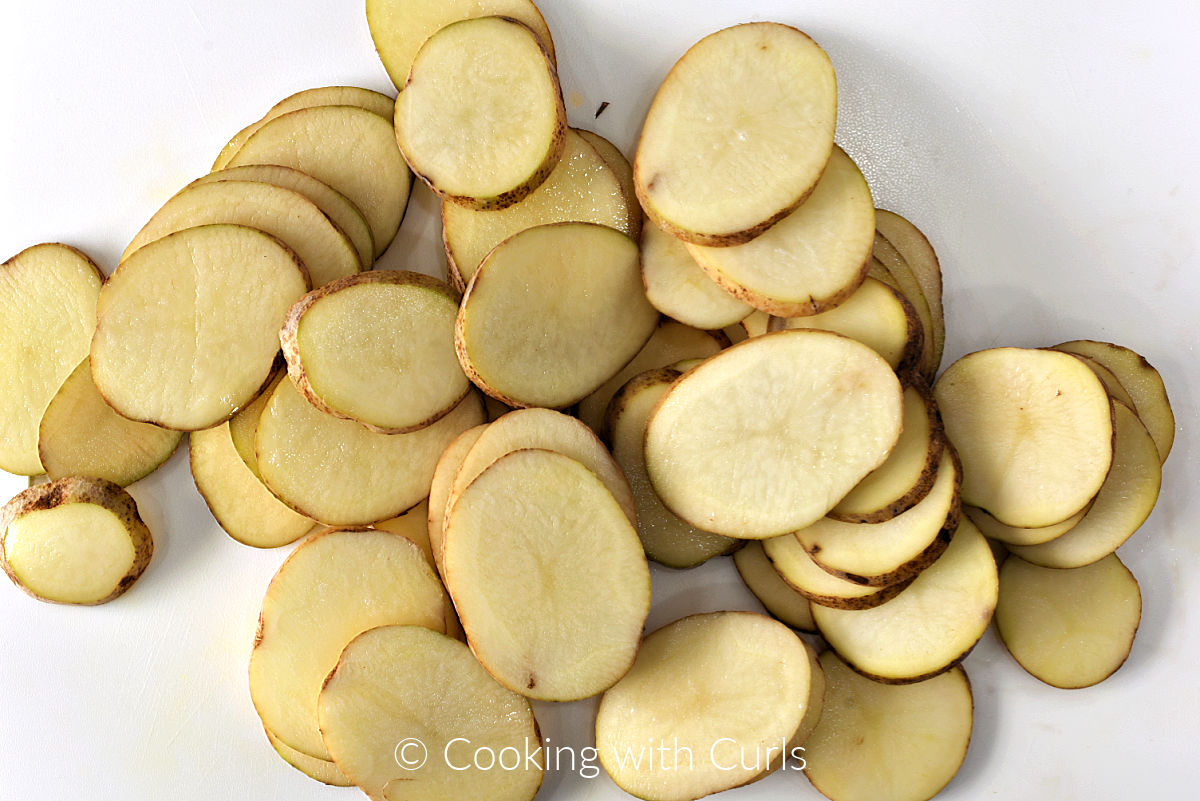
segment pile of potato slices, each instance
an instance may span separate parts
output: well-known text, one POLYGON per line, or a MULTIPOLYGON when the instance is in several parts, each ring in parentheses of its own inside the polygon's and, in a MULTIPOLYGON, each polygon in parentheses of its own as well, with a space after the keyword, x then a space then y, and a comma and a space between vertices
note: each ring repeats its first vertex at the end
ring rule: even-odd
POLYGON ((544 759, 503 770, 444 760, 460 737, 498 754, 542 741, 531 703, 599 698, 594 741, 600 763, 619 787, 637 798, 688 801, 798 766, 829 799, 919 801, 935 796, 959 770, 971 738, 973 701, 962 662, 991 624, 1022 668, 1053 687, 1086 688, 1113 674, 1129 655, 1142 610, 1139 584, 1115 553, 1153 511, 1175 425, 1162 377, 1136 352, 1085 339, 1039 349, 1001 347, 969 354, 941 371, 946 336, 941 265, 928 239, 905 217, 876 207, 864 174, 834 140, 839 90, 830 57, 803 31, 774 21, 742 24, 703 37, 669 70, 648 110, 633 163, 600 135, 568 126, 550 29, 530 0, 366 0, 367 24, 399 97, 339 85, 289 95, 223 146, 210 172, 177 191, 140 229, 109 274, 66 244, 33 245, 0 266, 0 467, 36 483, 0 509, 0 568, 39 600, 92 605, 120 596, 150 564, 154 542, 125 487, 158 469, 187 434, 192 478, 218 524, 235 540, 260 549, 298 544, 267 586, 249 664, 250 695, 270 744, 287 763, 324 784, 359 787, 372 798, 534 798, 547 771, 544 759), (682 618, 647 634, 652 567, 691 568, 727 555, 767 614, 731 610, 682 618), (418 180, 440 199, 446 276, 374 268, 397 233, 418 180), (672 740, 690 756, 670 769, 622 758, 642 744, 672 740), (413 769, 400 747, 418 740, 431 758, 413 769))

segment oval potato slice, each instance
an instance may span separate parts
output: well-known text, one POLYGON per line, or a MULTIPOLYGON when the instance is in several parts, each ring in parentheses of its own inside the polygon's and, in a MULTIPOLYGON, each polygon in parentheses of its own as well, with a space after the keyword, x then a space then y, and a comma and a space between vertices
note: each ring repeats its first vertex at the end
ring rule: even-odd
POLYGON ((837 609, 860 610, 876 607, 890 600, 911 583, 912 577, 889 586, 873 587, 835 575, 816 563, 799 539, 793 533, 761 541, 764 551, 776 571, 786 583, 815 604, 837 609))
POLYGON ((468 429, 459 434, 445 449, 435 465, 428 502, 427 535, 434 563, 440 576, 444 576, 443 557, 443 544, 444 524, 448 502, 455 477, 468 453, 487 427, 486 423, 468 429))
POLYGON ((942 273, 936 253, 926 236, 910 221, 894 212, 876 208, 876 230, 893 248, 910 269, 928 305, 931 317, 933 342, 933 365, 940 365, 944 348, 945 332, 942 273))
POLYGON ((912 304, 921 323, 923 331, 921 356, 918 366, 921 375, 931 382, 936 375, 940 360, 936 353, 936 330, 930 305, 913 270, 892 244, 885 238, 875 232, 873 250, 873 260, 880 271, 884 272, 892 279, 890 283, 912 304))
POLYGON ((965 507, 964 511, 987 538, 1008 545, 1035 545, 1048 542, 1066 533, 1085 517, 1092 504, 1090 504, 1081 511, 1059 523, 1037 528, 1023 528, 1008 526, 998 521, 984 510, 973 507, 965 507))
POLYGON ((703 329, 720 329, 740 321, 753 311, 753 307, 736 298, 709 277, 682 242, 647 220, 643 226, 641 236, 642 274, 648 300, 661 312, 688 325, 703 329))
POLYGON ((733 554, 733 561, 743 581, 771 616, 791 627, 809 633, 816 633, 815 624, 812 619, 811 604, 807 597, 790 586, 777 572, 765 553, 762 541, 750 541, 733 554))

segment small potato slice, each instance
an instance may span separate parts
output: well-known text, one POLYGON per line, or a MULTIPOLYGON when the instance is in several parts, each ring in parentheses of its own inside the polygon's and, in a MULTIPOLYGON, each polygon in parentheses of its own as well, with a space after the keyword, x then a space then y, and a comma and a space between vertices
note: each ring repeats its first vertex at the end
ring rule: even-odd
POLYGON ((283 760, 296 769, 313 779, 324 784, 340 787, 350 787, 354 785, 332 761, 315 758, 294 749, 281 741, 268 729, 264 729, 268 740, 275 751, 283 760))
POLYGON ((64 382, 47 406, 39 428, 38 450, 41 463, 51 480, 78 474, 108 480, 120 486, 126 486, 150 474, 171 456, 182 438, 182 433, 143 423, 133 422, 121 416, 105 403, 92 379, 90 359, 85 358, 64 382))
POLYGON ((636 530, 604 484, 592 471, 570 457, 547 450, 528 449, 512 452, 495 461, 464 489, 447 514, 444 547, 445 579, 473 653, 498 681, 513 691, 540 700, 568 701, 590 697, 612 686, 632 665, 650 605, 650 574, 636 530), (578 626, 578 615, 587 615, 588 626, 578 626))
POLYGON ((646 433, 646 464, 654 488, 668 509, 698 528, 744 539, 762 539, 794 531, 820 519, 867 474, 884 462, 900 435, 902 415, 902 387, 886 362, 869 347, 837 334, 800 329, 755 337, 712 357, 677 381, 651 414, 646 433))
POLYGON ((648 299, 661 312, 688 325, 704 329, 720 329, 740 321, 753 311, 753 307, 737 299, 709 277, 696 261, 682 242, 647 220, 643 225, 641 234, 642 274, 648 299))
POLYGON ((1013 348, 997 348, 971 353, 949 366, 933 388, 947 436, 960 455, 964 472, 962 502, 984 509, 1006 525, 1033 528, 1059 523, 1075 514, 1097 494, 1109 470, 1113 455, 1113 413, 1107 391, 1096 375, 1078 360, 1056 351, 1013 348))
POLYGON ((1037 528, 1023 528, 1008 526, 998 521, 984 510, 973 507, 965 507, 964 511, 986 537, 1006 545, 1035 545, 1048 542, 1066 533, 1084 519, 1091 507, 1090 503, 1081 511, 1059 523, 1037 528))
POLYGON ((791 627, 809 633, 816 633, 811 611, 811 602, 802 594, 787 584, 775 569, 764 551, 762 542, 751 540, 733 554, 733 560, 741 578, 771 616, 791 627))
POLYGON ((969 520, 963 519, 945 552, 896 597, 870 610, 846 610, 814 606, 813 615, 819 631, 834 650, 857 671, 884 683, 907 683, 921 681, 948 670, 962 660, 982 636, 990 622, 997 603, 998 586, 997 567, 987 541, 969 520))
POLYGON ((996 629, 1011 654, 1030 674, 1049 685, 1069 690, 1095 685, 1115 673, 1128 657, 1140 622, 1142 605, 1139 584, 1115 553, 1089 565, 1066 570, 1036 566, 1018 557, 1007 559, 1000 571, 1000 594, 996 614, 996 629))
POLYGON ((439 575, 444 576, 443 559, 443 544, 444 524, 448 501, 455 477, 468 453, 487 427, 486 423, 464 430, 448 445, 436 464, 431 481, 431 488, 428 502, 427 535, 433 559, 439 575))
POLYGON ((805 746, 805 773, 816 789, 833 801, 926 801, 939 793, 956 774, 966 756, 973 726, 973 699, 969 681, 961 666, 923 682, 901 686, 882 684, 859 675, 829 650, 819 657, 826 678, 825 713, 805 746))
POLYGON ((308 276, 293 252, 269 235, 242 225, 203 225, 171 234, 142 248, 121 263, 100 292, 97 328, 91 346, 92 376, 102 396, 122 417, 191 432, 218 425, 256 397, 268 378, 278 351, 278 333, 288 308, 309 289, 308 276))
POLYGON ((624 234, 605 226, 589 223, 562 223, 539 226, 519 233, 493 249, 472 278, 459 310, 454 340, 463 369, 478 387, 510 406, 568 407, 598 389, 634 357, 652 335, 659 315, 647 300, 641 283, 637 244, 624 234))
POLYGON ((601 698, 596 718, 596 745, 601 763, 617 785, 635 797, 660 801, 688 801, 748 783, 771 771, 786 757, 785 747, 800 727, 809 701, 811 669, 805 644, 794 632, 771 618, 753 613, 729 611, 689 616, 670 624, 647 636, 631 671, 601 698))
POLYGON ((783 24, 760 22, 734 26, 711 34, 692 46, 677 62, 659 88, 644 122, 635 160, 635 182, 644 210, 659 226, 688 242, 721 247, 748 242, 787 215, 811 193, 830 158, 836 117, 837 89, 833 67, 826 53, 804 33, 783 24))
POLYGON ((517 20, 500 17, 477 17, 447 24, 427 39, 418 51, 396 104, 394 121, 397 143, 411 169, 443 198, 475 209, 502 209, 519 201, 544 182, 563 154, 566 114, 554 64, 533 30, 517 20))
POLYGON ((935 329, 930 305, 913 270, 888 240, 876 233, 874 237, 873 254, 875 260, 892 278, 896 289, 901 292, 914 308, 921 323, 923 332, 921 357, 918 366, 919 373, 929 381, 934 380, 941 359, 936 360, 935 329))
POLYGON ((707 247, 690 243, 687 249, 710 277, 737 298, 761 310, 784 318, 817 314, 839 305, 858 289, 868 270, 875 228, 873 200, 865 178, 851 158, 835 145, 826 167, 808 198, 771 228, 747 242, 730 247, 707 247))
POLYGON ((249 666, 250 696, 263 723, 282 742, 307 756, 330 760, 318 726, 318 694, 346 644, 362 632, 381 625, 410 624, 444 632, 448 599, 431 566, 414 542, 389 532, 332 530, 309 538, 294 550, 271 580, 264 598, 249 666))
POLYGON ((45 472, 38 455, 39 424, 49 402, 82 359, 86 357, 96 323, 96 302, 104 277, 95 263, 80 251, 62 244, 33 245, 0 265, 0 470, 30 476, 45 472))
POLYGON ((101 479, 69 477, 33 486, 14 497, 0 511, 0 567, 19 588, 38 600, 66 604, 95 605, 109 602, 126 591, 144 571, 153 554, 153 537, 141 518, 133 498, 117 485, 101 479))
POLYGON ((197 226, 223 223, 241 225, 259 230, 277 239, 295 252, 309 273, 313 286, 321 286, 335 279, 357 273, 361 267, 357 252, 349 239, 315 204, 297 192, 268 183, 240 180, 223 180, 191 185, 170 198, 135 236, 122 255, 122 261, 141 248, 170 234, 197 226))
POLYGON ((529 700, 499 685, 478 663, 467 646, 446 635, 417 626, 397 625, 376 627, 354 638, 346 647, 320 693, 318 705, 321 731, 336 764, 371 798, 386 801, 409 801, 413 799, 487 799, 491 801, 530 801, 538 791, 543 777, 543 759, 526 761, 525 754, 539 747, 541 738, 529 700), (489 767, 474 756, 483 752, 497 761, 489 767))
POLYGON ((873 587, 835 575, 816 563, 804 546, 793 533, 762 541, 762 546, 773 567, 785 583, 810 600, 814 604, 837 609, 860 610, 872 608, 891 600, 913 581, 912 577, 889 586, 873 587))
POLYGON ((643 222, 643 213, 636 195, 632 165, 621 150, 606 138, 594 132, 583 129, 573 129, 592 146, 615 175, 621 190, 621 194, 626 203, 627 214, 625 224, 617 227, 636 239, 640 236, 643 222))
POLYGON ((936 253, 925 235, 912 223, 900 215, 890 211, 876 208, 876 230, 893 248, 910 269, 929 308, 932 326, 933 364, 940 365, 944 347, 945 329, 942 274, 936 253))
POLYGON ((695 567, 713 557, 726 554, 738 547, 738 540, 700 530, 680 519, 664 506, 652 487, 646 468, 644 443, 647 420, 653 408, 681 373, 668 367, 644 373, 630 380, 614 398, 609 408, 604 428, 608 433, 613 455, 628 479, 637 504, 638 531, 648 558, 666 566, 679 569, 695 567))
POLYGON ((1158 451, 1151 435, 1133 411, 1119 403, 1114 403, 1116 426, 1113 466, 1083 519, 1063 534, 1042 544, 1032 545, 1011 545, 1008 550, 1027 561, 1049 568, 1075 568, 1093 563, 1113 552, 1138 530, 1148 517, 1156 504, 1161 485, 1161 463, 1155 464, 1158 451))
POLYGON ((289 310, 280 338, 290 378, 308 401, 322 411, 342 419, 354 420, 374 431, 387 434, 407 433, 426 427, 451 411, 466 395, 471 386, 455 355, 453 337, 459 297, 448 285, 434 277, 407 271, 370 271, 338 280, 304 296, 289 310))
POLYGON ((297 169, 323 182, 342 194, 355 204, 371 227, 376 259, 394 239, 404 214, 411 187, 411 175, 396 145, 393 127, 388 120, 357 106, 313 106, 286 113, 261 126, 230 160, 228 166, 235 167, 252 164, 273 164, 297 169))

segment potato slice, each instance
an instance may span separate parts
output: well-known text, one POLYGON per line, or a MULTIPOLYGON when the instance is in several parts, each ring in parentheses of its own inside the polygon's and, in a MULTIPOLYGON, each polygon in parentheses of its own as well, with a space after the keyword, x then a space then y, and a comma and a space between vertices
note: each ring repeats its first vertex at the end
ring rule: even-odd
POLYGON ((281 368, 273 371, 264 389, 253 401, 242 409, 229 420, 230 437, 238 454, 257 479, 261 482, 261 476, 258 466, 255 444, 257 429, 262 413, 280 381, 286 379, 286 370, 281 368))
POLYGON ((431 565, 436 567, 433 556, 428 530, 428 503, 426 499, 419 503, 399 516, 375 523, 372 528, 397 534, 405 537, 418 546, 431 565))
POLYGON ((1012 527, 1001 523, 985 511, 974 507, 965 507, 964 511, 986 537, 1006 545, 1035 545, 1048 542, 1066 533, 1084 519, 1093 504, 1090 504, 1079 512, 1063 521, 1049 526, 1033 528, 1012 527))
POLYGON ((811 668, 805 645, 795 633, 767 616, 731 611, 695 615, 676 621, 647 636, 632 670, 602 697, 596 716, 596 745, 601 763, 617 785, 635 797, 660 801, 685 801, 746 784, 773 770, 786 757, 785 744, 794 736, 804 717, 810 692, 811 668))
POLYGON ((846 610, 814 606, 813 615, 819 631, 834 650, 857 671, 884 683, 910 683, 930 678, 958 664, 982 637, 996 608, 998 588, 997 567, 987 541, 969 520, 962 520, 946 551, 903 591, 884 604, 868 610, 846 610))
POLYGON ((499 801, 527 801, 536 795, 544 774, 543 759, 526 761, 525 754, 540 746, 541 738, 529 700, 501 686, 482 668, 465 645, 445 635, 416 626, 379 626, 351 640, 319 694, 319 717, 322 734, 337 765, 371 798, 386 801, 454 798, 499 801), (489 754, 494 761, 489 769, 484 767, 489 754))
POLYGON ((247 226, 271 235, 295 252, 309 273, 313 286, 321 286, 335 279, 358 273, 361 265, 357 253, 349 239, 319 208, 300 193, 268 183, 239 180, 223 180, 189 186, 170 198, 135 236, 122 255, 122 262, 141 248, 170 234, 197 226, 224 223, 247 226))
POLYGON ((98 301, 98 323, 91 347, 92 376, 103 398, 123 417, 179 430, 201 430, 224 422, 259 393, 268 378, 278 351, 278 331, 291 304, 308 290, 308 276, 293 252, 267 234, 241 225, 204 225, 171 234, 138 250, 120 265, 102 289, 98 301))
POLYGON ((826 53, 804 33, 779 23, 760 22, 734 26, 711 34, 692 46, 677 62, 659 88, 646 117, 635 159, 635 182, 644 210, 658 225, 683 240, 703 245, 724 246, 748 242, 786 216, 810 194, 830 159, 836 118, 837 90, 833 67, 826 53))
POLYGON ((871 256, 874 231, 874 204, 865 178, 849 156, 836 145, 821 178, 806 200, 768 230, 748 242, 730 247, 709 247, 688 243, 688 250, 709 276, 735 297, 759 309, 778 316, 795 317, 816 314, 836 307, 857 290, 865 278, 871 256))
POLYGON ((389 532, 332 530, 307 539, 292 552, 273 577, 265 594, 249 666, 250 696, 263 724, 288 746, 311 757, 330 760, 318 726, 318 694, 346 644, 362 632, 380 625, 410 624, 444 632, 448 598, 419 547, 406 538, 389 532))
POLYGON ((484 16, 497 16, 515 19, 532 29, 554 62, 554 47, 551 34, 542 15, 531 0, 366 0, 366 18, 376 50, 384 67, 397 89, 403 89, 415 58, 423 43, 444 26, 460 20, 484 16))
POLYGON ((1114 403, 1116 429, 1113 465, 1091 507, 1078 523, 1060 536, 1039 545, 1011 545, 1009 550, 1023 559, 1045 567, 1058 568, 1074 568, 1093 563, 1113 552, 1138 530, 1154 509, 1161 486, 1161 463, 1155 464, 1158 451, 1151 435, 1133 411, 1119 403, 1114 403))
POLYGON ((862 610, 878 606, 892 599, 913 581, 912 577, 885 587, 873 587, 835 575, 816 563, 804 546, 793 533, 762 541, 762 546, 773 567, 787 585, 810 600, 814 604, 837 609, 862 610))
POLYGON ((269 730, 264 728, 268 740, 275 751, 283 760, 296 769, 313 779, 324 784, 340 787, 350 787, 354 785, 332 761, 315 758, 294 749, 281 741, 269 730))
POLYGON ((617 230, 591 223, 563 223, 534 227, 511 237, 491 252, 471 280, 458 314, 454 340, 463 369, 474 383, 490 395, 512 406, 567 407, 595 391, 632 359, 652 335, 659 315, 646 299, 641 282, 637 243, 617 230))
POLYGON ((802 640, 809 660, 810 676, 810 690, 804 716, 799 727, 788 742, 789 756, 794 760, 800 758, 803 752, 797 748, 803 745, 811 735, 823 716, 824 708, 824 698, 827 684, 817 651, 809 642, 802 640))
POLYGON ((648 219, 641 228, 642 275, 648 299, 661 312, 688 325, 704 329, 720 329, 740 321, 753 311, 753 307, 737 299, 711 278, 700 266, 683 243, 648 219))
POLYGON ((811 615, 811 602, 802 594, 787 584, 775 569, 765 553, 762 542, 751 540, 733 554, 733 560, 740 575, 747 587, 759 600, 770 615, 791 627, 809 633, 815 633, 816 629, 811 615))
POLYGON ((468 429, 457 436, 445 449, 435 466, 428 503, 427 536, 430 546, 433 560, 439 574, 444 576, 443 559, 443 544, 444 522, 447 509, 447 504, 455 477, 468 453, 487 427, 486 423, 468 429))
POLYGON ((1114 399, 1133 409, 1135 405, 1132 398, 1116 376, 1110 369, 1089 357, 1078 354, 1071 354, 1077 357, 1094 372, 1104 385, 1110 396, 1114 399))
POLYGON ((465 397, 471 386, 455 355, 453 336, 459 296, 441 280, 410 271, 370 271, 336 281, 304 296, 289 310, 280 338, 290 377, 305 398, 319 409, 340 419, 354 420, 379 433, 398 434, 425 428, 452 410, 465 397))
MULTIPOLYGON (((448 201, 442 204, 443 237, 451 282, 463 290, 483 259, 494 247, 514 235, 535 226, 559 222, 592 222, 618 229, 632 237, 636 230, 629 225, 631 207, 621 188, 618 175, 577 130, 567 128, 563 155, 546 180, 520 202, 500 210, 479 211, 448 201)), ((640 220, 640 207, 633 206, 640 220)))
POLYGON ((762 539, 793 531, 819 520, 863 477, 884 462, 900 435, 903 393, 895 375, 881 357, 865 345, 833 333, 805 330, 778 332, 749 340, 714 356, 676 382, 651 415, 646 432, 646 463, 655 490, 668 509, 698 528, 744 539, 762 539))
POLYGON ((966 757, 973 724, 973 701, 970 683, 961 667, 920 683, 902 686, 881 684, 860 676, 828 650, 819 657, 827 681, 824 716, 805 745, 805 771, 813 786, 832 801, 926 801, 939 793, 955 775, 966 757))
POLYGON ((1076 689, 1095 685, 1115 673, 1128 657, 1140 622, 1142 605, 1139 584, 1115 553, 1089 565, 1065 570, 1036 566, 1018 557, 1007 559, 1000 571, 1000 594, 996 614, 996 629, 1009 651, 1030 674, 1053 687, 1076 689))
POLYGON ((48 403, 87 353, 96 323, 96 302, 104 278, 97 266, 82 252, 62 244, 41 244, 28 248, 0 265, 0 470, 30 476, 45 472, 38 455, 39 425, 48 403))
POLYGON ((279 382, 259 420, 256 436, 256 452, 261 477, 270 490, 292 509, 329 525, 364 526, 398 515, 427 497, 436 461, 457 434, 483 421, 482 405, 475 394, 468 395, 455 409, 432 425, 412 433, 392 435, 375 433, 352 421, 336 419, 309 404, 290 381, 279 382))
POLYGON ((411 187, 411 176, 396 145, 393 127, 388 120, 362 108, 342 105, 314 107, 288 112, 266 123, 253 134, 229 162, 230 167, 252 164, 275 164, 300 170, 325 183, 348 198, 359 209, 371 228, 376 258, 384 251, 394 238, 404 214, 411 187))
POLYGON ((613 685, 632 665, 650 603, 650 574, 635 527, 597 475, 569 456, 541 449, 525 449, 500 457, 465 488, 447 515, 444 548, 445 579, 471 648, 487 670, 509 689, 535 699, 566 701, 590 697, 613 685), (589 625, 583 628, 561 613, 570 609, 587 610, 589 625))
POLYGON ((1033 528, 1059 523, 1075 514, 1095 496, 1110 469, 1113 453, 1113 414, 1107 390, 1093 372, 1071 356, 1047 350, 997 348, 971 353, 949 366, 933 388, 948 438, 958 451, 964 471, 962 502, 984 509, 1006 525, 1033 528))
POLYGON ((631 486, 637 506, 638 531, 648 558, 666 566, 679 569, 695 567, 713 557, 729 553, 741 543, 737 540, 698 529, 680 519, 664 506, 652 487, 646 468, 644 444, 647 420, 653 408, 681 373, 668 367, 644 373, 630 380, 614 398, 609 408, 604 427, 610 439, 613 457, 620 465, 631 486))
POLYGON ((34 486, 18 494, 0 509, 0 567, 19 588, 38 600, 68 604, 95 605, 108 602, 125 592, 143 572, 153 556, 153 535, 142 520, 132 497, 117 485, 102 479, 69 477, 34 486))
POLYGON ((910 266, 888 240, 876 233, 874 237, 873 255, 875 260, 892 277, 896 287, 914 307, 922 326, 923 332, 921 357, 918 366, 919 373, 929 381, 934 380, 940 360, 935 362, 935 330, 929 302, 924 295, 920 284, 910 266))
POLYGON ((876 208, 876 232, 891 245, 910 270, 920 289, 929 309, 932 334, 932 363, 934 367, 929 376, 931 380, 941 362, 944 348, 945 329, 942 274, 936 253, 926 237, 917 227, 905 218, 893 212, 876 208))
POLYGON ((394 121, 397 143, 411 169, 442 198, 476 209, 502 209, 521 200, 543 182, 563 155, 566 114, 554 64, 533 30, 515 19, 499 17, 479 17, 451 23, 435 32, 419 49, 396 104, 394 121))
POLYGON ((1139 354, 1127 348, 1110 343, 1087 340, 1078 340, 1057 344, 1053 349, 1088 357, 1106 367, 1115 375, 1132 399, 1132 407, 1151 434, 1160 453, 1161 461, 1165 461, 1172 448, 1175 432, 1175 419, 1163 381, 1157 370, 1139 354))
POLYGON ((594 132, 584 129, 574 129, 587 143, 591 145, 617 178, 627 211, 624 225, 614 226, 627 233, 634 239, 640 237, 643 221, 643 213, 636 195, 636 189, 633 176, 633 167, 622 151, 606 138, 594 132))

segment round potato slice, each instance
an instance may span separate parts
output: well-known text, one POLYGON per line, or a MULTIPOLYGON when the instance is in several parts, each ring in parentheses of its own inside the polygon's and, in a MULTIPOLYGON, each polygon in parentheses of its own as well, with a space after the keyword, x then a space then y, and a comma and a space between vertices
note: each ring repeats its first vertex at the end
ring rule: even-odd
POLYGON ((445 578, 469 644, 483 666, 505 687, 535 699, 565 701, 590 697, 613 685, 632 665, 650 603, 650 576, 636 530, 604 484, 580 462, 552 451, 530 449, 513 452, 495 461, 465 488, 447 516, 444 543, 445 578), (588 626, 576 625, 581 614, 588 616, 588 626))
POLYGON ((480 17, 452 23, 438 30, 420 47, 396 105, 394 123, 398 146, 412 170, 442 198, 476 209, 501 209, 519 201, 545 181, 563 153, 567 118, 553 62, 533 31, 516 19, 497 17, 480 17))
POLYGON ((1075 514, 1095 496, 1108 473, 1113 457, 1113 412, 1107 391, 1094 373, 1074 357, 1053 351, 1015 348, 997 348, 971 353, 949 366, 933 388, 947 436, 960 455, 964 472, 962 502, 981 508, 1006 525, 1033 528, 1059 523, 1075 514))
POLYGON ((618 181, 627 211, 625 225, 616 226, 634 238, 640 237, 643 220, 643 213, 636 195, 632 165, 621 150, 606 138, 594 132, 583 129, 575 129, 578 134, 593 147, 607 165, 614 173, 618 181))
POLYGON ((278 351, 278 333, 288 308, 309 289, 308 276, 293 252, 269 235, 241 225, 203 225, 168 235, 138 250, 120 265, 102 289, 98 302, 98 323, 91 347, 92 376, 103 398, 123 417, 179 430, 201 430, 224 422, 259 393, 269 376, 278 351))
POLYGON ((753 307, 737 299, 709 277, 681 241, 648 220, 642 227, 641 241, 643 281, 648 299, 661 312, 688 325, 704 329, 720 329, 740 321, 753 311, 753 307))
POLYGON ((104 278, 96 264, 80 251, 62 244, 39 244, 26 249, 0 265, 0 470, 30 476, 44 473, 38 451, 39 425, 47 406, 66 379, 86 356, 95 327, 97 298, 104 278))
POLYGON ((811 611, 811 602, 802 594, 787 584, 775 569, 766 555, 761 542, 752 540, 734 553, 733 558, 736 568, 747 587, 758 599, 771 616, 791 627, 809 633, 816 633, 811 611))
POLYGON ((635 160, 635 182, 644 210, 662 228, 687 241, 714 247, 748 242, 788 214, 806 198, 820 178, 832 151, 837 101, 836 77, 827 54, 803 32, 778 23, 760 22, 734 26, 709 35, 691 47, 676 64, 660 86, 644 122, 635 160))
POLYGON ((857 582, 835 575, 816 563, 804 546, 793 533, 762 541, 762 546, 774 569, 787 584, 815 604, 837 609, 860 610, 872 608, 891 600, 913 581, 913 576, 889 586, 875 587, 857 582))
MULTIPOLYGON (((1034 545, 1048 542, 1064 534, 1081 522, 1090 509, 1091 503, 1081 511, 1059 523, 1037 528, 1023 528, 1008 526, 998 521, 984 510, 973 507, 965 507, 964 511, 986 537, 1006 545, 1034 545)), ((1115 458, 1119 455, 1114 453, 1115 458)))
POLYGON ((463 431, 445 449, 435 465, 428 502, 427 535, 433 560, 440 576, 444 576, 443 557, 443 544, 444 524, 447 507, 454 479, 469 451, 487 428, 488 424, 481 424, 463 431))
POLYGON ((93 605, 108 602, 125 592, 145 570, 153 554, 153 536, 140 517, 135 500, 116 484, 100 479, 69 477, 33 486, 14 497, 0 511, 0 567, 17 586, 36 599, 55 603, 93 605))
POLYGON ((350 787, 354 785, 332 761, 315 758, 294 749, 281 741, 269 730, 264 728, 267 737, 272 747, 283 760, 296 769, 313 779, 324 784, 340 787, 350 787))
POLYGON ((511 237, 492 251, 471 280, 458 314, 454 341, 464 370, 474 383, 490 395, 512 406, 567 407, 595 391, 628 363, 651 336, 659 316, 648 302, 641 284, 637 245, 628 236, 608 227, 590 223, 563 223, 534 227, 511 237))
POLYGON ((763 615, 731 611, 689 616, 670 624, 647 636, 631 671, 602 697, 596 716, 596 745, 601 763, 617 785, 635 797, 660 801, 686 801, 746 784, 775 769, 781 760, 793 757, 785 748, 800 726, 808 706, 812 671, 804 642, 786 626, 763 615))
POLYGON ((820 519, 867 474, 884 462, 900 435, 902 416, 902 388, 886 361, 866 345, 827 331, 782 331, 750 339, 711 358, 677 381, 649 417, 646 436, 646 462, 652 485, 668 509, 700 529, 746 539, 762 539, 797 530, 820 519))

